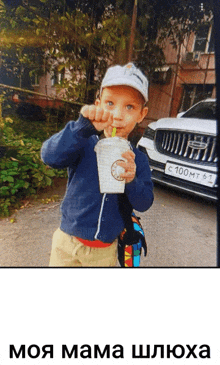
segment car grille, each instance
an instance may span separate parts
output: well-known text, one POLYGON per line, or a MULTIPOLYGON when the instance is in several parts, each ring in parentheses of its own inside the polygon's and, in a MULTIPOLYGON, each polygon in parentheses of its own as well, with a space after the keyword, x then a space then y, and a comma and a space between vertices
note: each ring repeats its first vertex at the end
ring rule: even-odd
POLYGON ((156 147, 159 152, 172 157, 184 160, 191 161, 195 161, 203 163, 214 164, 217 162, 216 137, 212 136, 194 133, 171 130, 157 130, 156 135, 156 147))

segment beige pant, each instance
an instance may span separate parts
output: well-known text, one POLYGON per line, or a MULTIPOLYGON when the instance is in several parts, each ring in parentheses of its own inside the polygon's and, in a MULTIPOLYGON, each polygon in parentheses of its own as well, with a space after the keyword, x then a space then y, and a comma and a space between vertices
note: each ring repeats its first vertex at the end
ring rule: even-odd
POLYGON ((68 235, 62 231, 58 228, 54 233, 53 237, 51 254, 49 266, 56 267, 112 267, 116 266, 117 260, 117 238, 110 246, 102 248, 92 248, 81 243, 76 237, 68 235))

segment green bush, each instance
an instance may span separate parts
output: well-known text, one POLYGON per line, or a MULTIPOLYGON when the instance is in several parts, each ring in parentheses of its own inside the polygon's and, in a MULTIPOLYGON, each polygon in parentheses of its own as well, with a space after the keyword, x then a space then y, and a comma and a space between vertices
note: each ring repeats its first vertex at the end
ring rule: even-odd
POLYGON ((55 177, 66 177, 67 175, 66 170, 57 170, 50 168, 43 163, 40 157, 40 151, 42 144, 41 140, 30 137, 24 136, 24 133, 16 133, 13 127, 13 120, 10 118, 5 118, 0 126, 2 129, 2 140, 4 145, 8 148, 6 156, 0 159, 0 216, 4 217, 9 216, 12 209, 19 207, 21 200, 30 195, 34 195, 42 188, 52 185, 53 179, 55 177))

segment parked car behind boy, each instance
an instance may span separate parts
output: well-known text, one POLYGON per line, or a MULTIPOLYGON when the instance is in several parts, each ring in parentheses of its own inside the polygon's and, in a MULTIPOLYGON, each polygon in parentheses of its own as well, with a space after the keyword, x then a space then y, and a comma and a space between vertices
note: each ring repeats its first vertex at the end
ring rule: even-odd
POLYGON ((155 122, 150 123, 143 136, 138 143, 138 148, 148 155, 150 167, 152 172, 152 180, 164 185, 212 200, 217 200, 217 133, 216 110, 216 99, 207 99, 197 103, 185 112, 179 113, 177 118, 162 118, 155 122))

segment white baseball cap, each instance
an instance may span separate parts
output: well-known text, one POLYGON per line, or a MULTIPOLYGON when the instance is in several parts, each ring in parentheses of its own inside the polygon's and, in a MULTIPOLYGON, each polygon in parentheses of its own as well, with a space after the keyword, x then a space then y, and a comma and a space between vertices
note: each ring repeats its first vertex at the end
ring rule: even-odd
POLYGON ((140 92, 144 98, 147 103, 148 99, 148 81, 145 75, 132 63, 129 63, 123 66, 118 65, 108 68, 104 77, 101 84, 101 92, 104 87, 124 85, 126 85, 134 88, 140 92))

